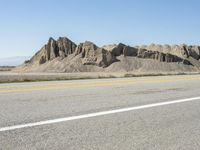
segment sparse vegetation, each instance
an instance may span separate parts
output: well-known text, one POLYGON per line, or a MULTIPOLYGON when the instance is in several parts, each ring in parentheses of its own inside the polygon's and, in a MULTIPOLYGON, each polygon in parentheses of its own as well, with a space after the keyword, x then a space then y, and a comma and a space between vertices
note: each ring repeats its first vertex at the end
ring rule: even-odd
POLYGON ((137 77, 141 77, 156 76, 160 76, 179 75, 195 75, 199 74, 199 72, 193 73, 152 73, 145 73, 141 74, 131 73, 98 73, 95 72, 91 73, 57 73, 59 74, 51 73, 28 73, 19 74, 15 73, 1 73, 0 76, 0 83, 4 83, 23 82, 34 82, 47 81, 72 80, 76 80, 93 79, 97 79, 114 78, 118 78, 137 77))

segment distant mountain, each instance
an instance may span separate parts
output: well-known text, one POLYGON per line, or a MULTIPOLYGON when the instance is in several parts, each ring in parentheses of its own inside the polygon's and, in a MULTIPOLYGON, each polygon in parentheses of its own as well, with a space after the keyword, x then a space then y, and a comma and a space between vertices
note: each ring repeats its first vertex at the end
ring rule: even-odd
POLYGON ((17 56, 15 57, 10 57, 4 58, 0 58, 0 66, 16 66, 24 63, 24 61, 30 59, 30 57, 28 56, 17 56))

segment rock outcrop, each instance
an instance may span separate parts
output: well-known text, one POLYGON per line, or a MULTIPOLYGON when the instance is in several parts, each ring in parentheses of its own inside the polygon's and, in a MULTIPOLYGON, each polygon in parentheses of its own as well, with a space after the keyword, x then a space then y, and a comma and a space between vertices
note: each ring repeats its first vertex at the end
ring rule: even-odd
POLYGON ((126 45, 123 49, 123 55, 126 56, 135 56, 136 57, 138 53, 138 49, 133 47, 127 46, 126 45))
POLYGON ((100 67, 106 67, 110 65, 111 64, 116 61, 116 59, 112 53, 102 48, 97 47, 94 43, 87 41, 84 43, 82 43, 79 45, 78 46, 75 53, 77 55, 82 55, 80 56, 84 59, 82 61, 84 65, 96 65, 100 67))
POLYGON ((64 58, 71 54, 73 54, 75 52, 77 45, 73 42, 67 38, 63 37, 60 37, 57 41, 51 37, 50 37, 47 44, 43 46, 39 52, 38 52, 31 58, 30 63, 35 63, 33 62, 37 61, 40 63, 38 64, 43 64, 48 61, 50 61, 58 57, 64 58), (39 59, 39 61, 37 60, 39 59))
POLYGON ((146 59, 145 58, 153 59, 157 60, 161 62, 177 62, 185 64, 190 65, 190 62, 185 59, 179 57, 171 54, 170 53, 166 53, 166 54, 162 52, 154 51, 152 51, 144 49, 139 49, 137 57, 142 58, 146 59))
POLYGON ((60 37, 57 41, 58 50, 59 52, 59 56, 63 57, 63 58, 68 56, 69 55, 74 53, 76 49, 77 45, 73 42, 67 38, 62 38, 60 37))
POLYGON ((194 58, 195 59, 199 60, 200 58, 200 47, 198 46, 189 46, 184 44, 180 45, 171 45, 173 46, 167 45, 160 45, 152 44, 148 46, 144 45, 138 48, 148 49, 146 50, 161 52, 167 54, 167 53, 173 55, 183 58, 188 58, 190 56, 194 58))
POLYGON ((119 72, 121 70, 135 71, 133 70, 142 70, 142 68, 138 68, 138 66, 142 67, 144 65, 140 64, 144 61, 146 65, 149 59, 149 65, 148 63, 149 70, 156 70, 156 68, 161 68, 158 64, 165 63, 161 65, 165 65, 168 66, 166 70, 171 70, 175 68, 182 70, 193 70, 195 71, 200 70, 200 46, 176 45, 159 45, 153 44, 149 45, 145 45, 134 47, 126 45, 121 43, 100 47, 89 41, 84 42, 77 45, 66 37, 61 37, 56 40, 52 38, 49 38, 48 42, 30 59, 16 69, 26 71, 37 71, 68 72, 101 71, 103 70, 116 71, 116 65, 120 66, 125 65, 125 68, 118 68, 119 72), (131 61, 135 63, 136 64, 131 64, 131 61), (131 67, 126 65, 134 65, 131 67))

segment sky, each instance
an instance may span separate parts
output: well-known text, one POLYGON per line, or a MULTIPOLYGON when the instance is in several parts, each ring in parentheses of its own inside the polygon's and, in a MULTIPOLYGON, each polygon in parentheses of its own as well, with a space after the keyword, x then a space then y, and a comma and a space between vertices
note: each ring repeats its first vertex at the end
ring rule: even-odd
POLYGON ((50 36, 56 39, 61 36, 67 37, 76 43, 84 42, 86 40, 92 41, 99 46, 121 42, 130 45, 136 45, 156 43, 165 44, 180 44, 184 43, 189 44, 200 44, 200 0, 0 0, 0 58, 18 56, 30 56, 37 52, 48 40, 50 36))

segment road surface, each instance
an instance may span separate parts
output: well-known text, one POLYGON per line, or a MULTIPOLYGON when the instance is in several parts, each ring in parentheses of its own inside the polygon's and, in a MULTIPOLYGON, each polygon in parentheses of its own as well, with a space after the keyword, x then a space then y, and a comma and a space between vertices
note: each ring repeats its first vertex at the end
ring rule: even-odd
POLYGON ((154 149, 178 149, 193 150, 200 149, 200 75, 192 75, 188 76, 174 76, 125 78, 64 81, 38 82, 24 83, 0 84, 0 150, 42 150, 46 149, 71 150, 107 150, 154 149))

